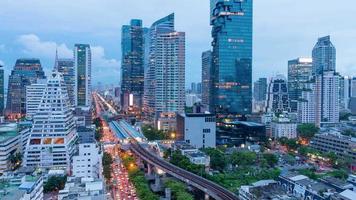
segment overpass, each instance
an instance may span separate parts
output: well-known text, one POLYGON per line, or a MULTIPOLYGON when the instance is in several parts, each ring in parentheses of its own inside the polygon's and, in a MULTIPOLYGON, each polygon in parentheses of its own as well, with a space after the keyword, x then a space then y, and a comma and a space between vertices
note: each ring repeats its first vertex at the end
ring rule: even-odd
POLYGON ((136 155, 147 163, 156 167, 164 171, 174 177, 182 181, 199 189, 207 194, 217 200, 237 200, 239 199, 236 195, 224 188, 217 184, 202 177, 182 169, 164 160, 153 154, 144 148, 136 142, 131 142, 130 148, 132 152, 136 154, 136 155))

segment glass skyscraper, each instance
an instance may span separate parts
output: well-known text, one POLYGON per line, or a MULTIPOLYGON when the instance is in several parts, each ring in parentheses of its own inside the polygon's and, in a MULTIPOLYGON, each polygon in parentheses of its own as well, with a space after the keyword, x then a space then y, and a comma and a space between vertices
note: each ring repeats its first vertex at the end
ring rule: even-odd
POLYGON ((316 44, 313 49, 312 53, 313 65, 313 74, 318 75, 320 75, 324 72, 329 71, 335 71, 336 67, 336 50, 330 39, 330 36, 327 36, 319 38, 316 44))
POLYGON ((209 50, 202 53, 202 97, 202 103, 209 106, 209 110, 210 110, 212 105, 211 106, 212 99, 211 101, 212 96, 211 92, 212 88, 212 83, 213 77, 212 79, 213 74, 212 67, 212 52, 213 51, 209 50))
POLYGON ((75 81, 75 86, 74 90, 75 96, 75 105, 79 107, 87 107, 91 106, 91 53, 90 46, 87 44, 75 44, 74 53, 74 59, 75 81))
POLYGON ((212 34, 213 40, 212 44, 213 48, 213 69, 214 73, 213 86, 213 102, 217 113, 242 115, 251 113, 252 107, 252 45, 253 13, 253 4, 252 0, 237 1, 235 0, 211 0, 211 16, 212 34))
POLYGON ((141 109, 143 104, 144 80, 144 51, 145 53, 144 44, 144 29, 142 26, 142 21, 138 19, 132 19, 130 25, 124 25, 122 28, 122 38, 121 42, 122 52, 121 77, 121 100, 123 109, 126 110, 128 106, 132 106, 141 109))
POLYGON ((297 111, 298 100, 301 98, 302 92, 302 90, 306 88, 306 84, 310 81, 312 74, 312 59, 310 58, 299 58, 288 61, 288 84, 290 103, 292 113, 297 111))
POLYGON ((4 111, 4 71, 3 66, 0 65, 0 115, 1 115, 5 114, 3 113, 4 111))
POLYGON ((73 59, 70 59, 58 58, 58 55, 56 51, 55 67, 55 71, 56 70, 61 73, 62 73, 65 83, 67 87, 67 91, 69 98, 71 106, 74 106, 75 104, 75 93, 74 95, 75 80, 74 63, 73 59))
POLYGON ((183 112, 185 104, 185 32, 176 32, 174 29, 174 14, 170 14, 152 24, 150 28, 150 37, 149 60, 148 67, 145 74, 145 85, 144 110, 152 117, 156 117, 163 112, 183 112))
POLYGON ((26 113, 26 86, 36 83, 38 79, 44 79, 46 78, 39 59, 18 59, 9 77, 8 84, 8 91, 6 109, 6 114, 10 118, 18 118, 24 116, 26 113))

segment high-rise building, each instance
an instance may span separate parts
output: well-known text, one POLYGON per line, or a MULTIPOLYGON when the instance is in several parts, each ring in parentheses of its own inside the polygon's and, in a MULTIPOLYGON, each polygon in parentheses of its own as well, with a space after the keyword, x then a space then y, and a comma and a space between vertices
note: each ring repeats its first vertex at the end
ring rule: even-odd
POLYGON ((38 80, 38 82, 30 85, 28 86, 26 86, 26 117, 30 119, 32 119, 33 115, 35 115, 38 110, 38 106, 40 105, 43 94, 47 84, 45 79, 40 79, 42 80, 38 80))
POLYGON ((9 118, 18 118, 24 116, 26 113, 26 86, 27 86, 33 83, 36 83, 38 79, 44 79, 46 78, 39 59, 18 59, 9 77, 8 90, 6 109, 6 113, 9 118))
POLYGON ((352 78, 347 76, 340 76, 340 80, 339 97, 340 111, 345 111, 349 110, 349 105, 351 96, 352 84, 352 78))
POLYGON ((313 65, 313 74, 318 75, 319 75, 326 71, 335 71, 336 67, 336 50, 334 46, 330 40, 330 36, 327 36, 319 38, 316 44, 313 49, 312 53, 313 65))
POLYGON ((315 124, 316 122, 316 90, 315 86, 316 86, 315 82, 310 81, 312 82, 305 84, 303 89, 301 91, 301 95, 299 99, 298 100, 297 106, 298 118, 298 122, 301 123, 310 123, 315 124))
POLYGON ((0 116, 4 114, 4 95, 5 97, 4 90, 4 71, 3 66, 0 65, 0 116))
POLYGON ((122 95, 121 99, 122 105, 125 110, 129 107, 135 107, 141 110, 143 104, 144 82, 144 55, 145 51, 144 42, 144 29, 142 26, 142 20, 136 19, 132 19, 129 25, 124 25, 122 28, 122 37, 121 42, 122 50, 121 85, 122 95))
POLYGON ((77 133, 75 127, 75 121, 72 113, 67 91, 67 88, 61 73, 54 71, 49 77, 47 83, 41 102, 36 113, 33 117, 33 124, 27 144, 24 156, 25 160, 25 166, 33 166, 43 168, 57 168, 70 169, 70 165, 71 159, 76 150, 77 133))
POLYGON ((212 54, 211 50, 209 50, 202 53, 202 98, 202 103, 209 106, 209 111, 212 105, 212 87, 213 87, 212 83, 213 79, 212 62, 212 54))
POLYGON ((201 95, 202 91, 202 83, 200 82, 198 82, 197 85, 196 93, 200 95, 201 95))
POLYGON ((264 101, 266 100, 267 86, 267 78, 259 78, 254 84, 254 90, 253 94, 255 102, 256 101, 264 101))
POLYGON ((82 107, 87 107, 91 106, 91 50, 89 45, 87 44, 75 44, 74 51, 74 61, 75 83, 74 91, 75 97, 75 106, 82 107))
POLYGON ((194 82, 191 83, 191 88, 190 92, 196 94, 197 92, 197 84, 194 82))
POLYGON ((213 42, 212 43, 213 49, 212 54, 213 60, 212 64, 214 73, 213 86, 213 97, 215 110, 219 113, 235 114, 240 115, 251 113, 252 109, 252 54, 253 4, 252 0, 237 1, 229 0, 211 0, 210 9, 213 42))
POLYGON ((185 103, 185 33, 175 31, 174 26, 174 14, 171 14, 153 23, 150 29, 150 36, 149 65, 145 77, 145 87, 144 110, 152 117, 157 117, 163 112, 183 112, 185 103))
POLYGON ((284 75, 277 75, 271 79, 267 89, 266 111, 267 112, 281 113, 282 112, 289 112, 290 110, 289 98, 288 91, 288 85, 287 80, 284 75))
POLYGON ((335 124, 339 122, 339 83, 340 79, 338 74, 333 71, 327 71, 322 74, 317 76, 316 79, 316 124, 319 125, 335 124))
POLYGON ((75 87, 75 78, 74 63, 73 59, 69 59, 59 58, 56 57, 55 69, 59 71, 58 72, 62 73, 64 80, 66 84, 69 98, 71 105, 74 106, 75 104, 75 95, 74 91, 75 87))
POLYGON ((296 112, 297 108, 298 100, 301 96, 302 91, 305 86, 309 81, 312 75, 312 69, 313 65, 312 60, 311 58, 299 58, 292 60, 288 61, 288 86, 290 102, 291 110, 292 112, 296 112))

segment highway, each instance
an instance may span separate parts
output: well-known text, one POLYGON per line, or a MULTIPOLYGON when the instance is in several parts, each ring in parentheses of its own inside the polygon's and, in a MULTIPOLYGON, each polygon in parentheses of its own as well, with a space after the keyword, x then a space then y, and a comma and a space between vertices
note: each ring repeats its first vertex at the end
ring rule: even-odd
POLYGON ((158 167, 167 173, 185 182, 198 188, 207 193, 214 198, 218 200, 238 200, 239 198, 231 192, 224 188, 206 179, 187 171, 180 168, 164 160, 153 154, 144 148, 136 142, 132 142, 130 147, 133 152, 141 158, 148 163, 158 167))
MULTIPOLYGON (((155 166, 169 174, 180 180, 201 190, 209 195, 213 198, 217 200, 238 200, 237 196, 231 192, 215 183, 212 182, 202 177, 182 169, 168 162, 154 154, 145 149, 139 142, 146 144, 144 136, 133 128, 126 122, 121 121, 113 124, 118 131, 121 132, 122 137, 129 137, 131 142, 130 148, 132 152, 149 164, 155 166), (139 137, 143 140, 138 140, 139 137)), ((114 136, 116 141, 118 140, 118 134, 112 134, 116 131, 112 130, 104 133, 105 142, 112 141, 114 136)), ((97 104, 97 108, 100 109, 106 106, 102 106, 109 104, 101 97, 94 95, 94 99, 98 102, 97 104)), ((105 121, 104 127, 110 128, 105 121)), ((118 111, 109 111, 114 113, 118 111)), ((100 113, 99 109, 96 113, 100 113)), ((115 157, 115 153, 113 156, 115 157)))

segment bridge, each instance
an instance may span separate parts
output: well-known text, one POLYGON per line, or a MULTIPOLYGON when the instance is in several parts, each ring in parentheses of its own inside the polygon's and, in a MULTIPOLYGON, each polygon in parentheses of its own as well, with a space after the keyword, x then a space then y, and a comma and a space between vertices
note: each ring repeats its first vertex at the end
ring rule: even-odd
POLYGON ((137 142, 131 142, 130 150, 135 153, 138 157, 142 159, 149 164, 159 168, 174 177, 182 181, 199 189, 207 194, 217 200, 238 200, 237 196, 231 192, 217 184, 202 177, 182 169, 164 160, 153 154, 144 148, 137 142))

